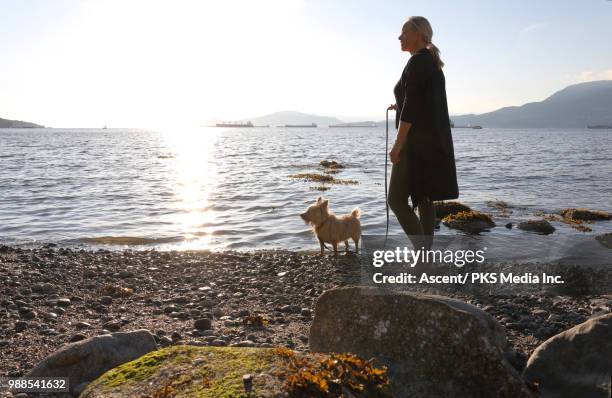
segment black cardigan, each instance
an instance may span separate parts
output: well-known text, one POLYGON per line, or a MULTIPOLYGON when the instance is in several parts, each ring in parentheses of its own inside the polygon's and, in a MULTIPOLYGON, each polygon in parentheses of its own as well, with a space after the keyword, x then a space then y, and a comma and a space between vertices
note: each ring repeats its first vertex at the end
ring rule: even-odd
POLYGON ((454 152, 447 103, 444 74, 437 66, 429 49, 423 48, 411 56, 394 90, 397 105, 396 118, 396 130, 401 120, 412 124, 401 152, 400 162, 405 161, 409 163, 406 183, 415 208, 423 197, 427 196, 432 200, 445 200, 458 198, 459 194, 456 173, 454 152))

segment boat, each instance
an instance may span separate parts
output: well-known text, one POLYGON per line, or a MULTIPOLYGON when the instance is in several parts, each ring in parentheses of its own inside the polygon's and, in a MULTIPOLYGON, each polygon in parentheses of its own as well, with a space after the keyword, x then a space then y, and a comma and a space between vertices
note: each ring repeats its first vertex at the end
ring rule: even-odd
POLYGON ((475 125, 473 126, 470 124, 463 126, 459 125, 459 126, 453 124, 451 127, 451 128, 460 129, 482 129, 482 126, 479 125, 475 125))
POLYGON ((249 121, 245 123, 243 122, 229 122, 217 123, 216 122, 215 127, 254 127, 254 124, 253 126, 252 122, 249 121))
POLYGON ((612 124, 608 124, 610 125, 588 125, 587 128, 590 129, 612 129, 612 124))
POLYGON ((312 123, 309 125, 295 125, 287 124, 282 127, 284 127, 288 128, 299 127, 303 127, 314 128, 318 127, 316 123, 312 123))
POLYGON ((355 128, 368 128, 377 127, 376 123, 372 122, 363 122, 359 123, 343 123, 330 125, 327 127, 334 128, 342 128, 346 127, 355 128))

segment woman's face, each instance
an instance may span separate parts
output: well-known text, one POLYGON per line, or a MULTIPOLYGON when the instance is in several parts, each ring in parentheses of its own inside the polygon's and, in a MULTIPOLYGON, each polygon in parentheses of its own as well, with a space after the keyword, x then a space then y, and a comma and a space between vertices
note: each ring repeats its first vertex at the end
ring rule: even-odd
POLYGON ((408 51, 412 53, 415 48, 416 50, 419 39, 418 34, 412 29, 408 22, 403 25, 401 33, 398 38, 401 43, 401 51, 408 51))

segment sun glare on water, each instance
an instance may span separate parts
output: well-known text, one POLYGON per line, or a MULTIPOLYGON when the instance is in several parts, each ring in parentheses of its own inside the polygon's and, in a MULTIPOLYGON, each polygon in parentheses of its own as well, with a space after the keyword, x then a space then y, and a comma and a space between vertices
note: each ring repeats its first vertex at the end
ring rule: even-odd
POLYGON ((217 172, 215 154, 215 144, 218 134, 214 128, 186 128, 188 129, 168 130, 163 132, 171 157, 172 165, 169 169, 167 183, 172 185, 168 187, 174 194, 174 210, 166 221, 175 224, 185 240, 181 245, 181 249, 208 249, 211 245, 211 236, 203 231, 207 225, 215 220, 215 213, 209 201, 209 195, 217 184, 217 172))

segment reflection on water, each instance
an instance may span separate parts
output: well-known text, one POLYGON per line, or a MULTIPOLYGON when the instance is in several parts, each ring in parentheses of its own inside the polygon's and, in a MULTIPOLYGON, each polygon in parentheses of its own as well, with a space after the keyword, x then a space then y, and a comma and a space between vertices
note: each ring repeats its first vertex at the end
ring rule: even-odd
MULTIPOLYGON (((202 128, 193 130, 170 129, 165 131, 72 129, 3 129, 0 133, 0 243, 21 244, 44 242, 75 244, 109 243, 166 249, 201 248, 277 248, 317 250, 318 246, 311 231, 297 215, 321 194, 330 200, 330 209, 337 214, 347 213, 356 206, 361 207, 363 234, 382 234, 385 229, 384 174, 384 128, 330 129, 291 129, 269 128, 231 129, 202 128), (346 166, 333 177, 358 181, 359 185, 328 185, 325 192, 315 190, 321 185, 288 178, 292 173, 323 173, 320 160, 336 160, 346 166), (86 242, 82 238, 96 238, 86 242)), ((493 214, 497 226, 484 235, 501 238, 530 237, 528 232, 503 228, 506 223, 534 219, 537 211, 552 212, 568 207, 583 207, 611 212, 612 189, 609 182, 612 147, 612 135, 605 131, 587 130, 483 130, 454 130, 454 139, 461 201, 477 210, 493 214), (503 200, 510 205, 507 215, 487 206, 488 200, 503 200)), ((564 224, 552 222, 557 229, 551 239, 579 233, 564 224)), ((612 231, 612 222, 600 222, 590 225, 594 231, 586 236, 612 231)), ((391 234, 402 232, 395 219, 391 216, 391 234)), ((457 233, 442 226, 436 234, 453 236, 457 233)))
POLYGON ((169 174, 166 179, 173 187, 176 200, 171 207, 175 210, 167 215, 168 222, 177 226, 183 233, 182 247, 187 248, 201 249, 210 248, 210 235, 200 231, 201 226, 215 221, 215 212, 210 205, 209 198, 211 191, 217 186, 217 170, 214 155, 214 145, 216 141, 218 132, 213 129, 202 131, 198 129, 182 131, 177 133, 169 132, 162 132, 163 137, 166 141, 169 151, 173 154, 169 174))

